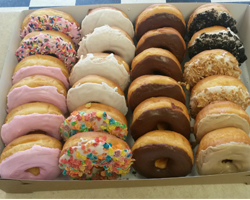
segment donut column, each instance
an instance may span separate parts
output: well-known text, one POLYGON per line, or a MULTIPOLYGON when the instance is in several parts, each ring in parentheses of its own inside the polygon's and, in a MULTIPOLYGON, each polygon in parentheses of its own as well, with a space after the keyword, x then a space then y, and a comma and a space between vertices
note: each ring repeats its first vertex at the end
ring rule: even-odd
POLYGON ((195 119, 194 130, 196 141, 199 146, 196 153, 196 167, 199 174, 204 175, 239 172, 250 170, 249 153, 250 153, 249 132, 250 123, 249 116, 245 110, 249 105, 249 93, 246 87, 240 80, 241 71, 240 66, 246 59, 244 47, 237 34, 236 22, 228 10, 222 5, 214 3, 209 3, 198 7, 190 16, 187 28, 189 41, 188 48, 189 57, 192 59, 185 64, 184 76, 186 83, 191 87, 190 104, 190 111, 191 117, 195 119))

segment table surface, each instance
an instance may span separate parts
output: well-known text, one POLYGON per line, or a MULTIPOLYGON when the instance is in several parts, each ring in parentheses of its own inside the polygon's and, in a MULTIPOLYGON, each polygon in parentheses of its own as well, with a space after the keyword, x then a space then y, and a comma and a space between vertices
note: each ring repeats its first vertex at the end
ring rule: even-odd
MULTIPOLYGON (((213 185, 198 185, 176 186, 141 187, 131 188, 101 189, 76 190, 66 191, 35 192, 28 194, 7 194, 0 190, 0 198, 250 198, 250 186, 243 184, 215 184, 213 185)), ((158 0, 63 0, 55 0, 51 1, 47 0, 0 0, 0 31, 1 35, 0 40, 0 62, 0 74, 1 74, 11 35, 13 26, 11 25, 16 23, 15 22, 20 11, 24 9, 45 7, 50 6, 65 6, 89 4, 93 4, 94 1, 96 4, 113 3, 161 3, 166 1, 158 0)), ((184 0, 183 2, 198 2, 196 1, 184 0)), ((239 2, 249 3, 249 1, 241 0, 239 2)), ((171 2, 180 2, 180 0, 171 0, 171 2)), ((208 0, 202 0, 202 2, 211 2, 208 0)), ((222 0, 219 2, 224 2, 227 0, 222 0)), ((230 3, 230 0, 226 1, 230 3)))

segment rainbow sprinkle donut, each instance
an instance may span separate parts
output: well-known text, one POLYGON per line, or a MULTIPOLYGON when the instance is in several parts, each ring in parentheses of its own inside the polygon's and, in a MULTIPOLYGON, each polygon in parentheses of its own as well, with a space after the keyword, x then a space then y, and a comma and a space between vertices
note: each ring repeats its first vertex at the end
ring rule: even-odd
POLYGON ((109 180, 116 179, 125 174, 129 173, 130 167, 133 163, 131 151, 127 143, 123 141, 116 137, 106 133, 96 132, 86 132, 82 133, 79 133, 71 137, 65 144, 61 153, 59 161, 59 168, 63 170, 63 175, 69 175, 72 179, 85 180, 109 180))

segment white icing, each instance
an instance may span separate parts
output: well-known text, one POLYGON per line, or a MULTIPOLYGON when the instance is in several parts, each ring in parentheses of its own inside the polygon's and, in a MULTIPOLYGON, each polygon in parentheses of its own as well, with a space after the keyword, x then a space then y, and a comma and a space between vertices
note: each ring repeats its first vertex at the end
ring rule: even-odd
POLYGON ((90 75, 99 75, 111 80, 118 84, 123 90, 126 88, 130 80, 130 78, 129 73, 128 73, 123 65, 118 63, 118 62, 114 56, 114 54, 110 54, 105 58, 96 57, 92 54, 87 54, 87 57, 83 58, 81 57, 77 64, 74 66, 72 70, 69 79, 71 87, 73 85, 79 80, 85 76, 90 75))
POLYGON ((83 19, 81 27, 82 27, 81 32, 82 37, 88 34, 93 32, 96 27, 101 27, 99 26, 107 25, 121 28, 122 29, 127 32, 130 36, 132 39, 134 36, 134 30, 132 22, 127 18, 123 15, 121 11, 113 9, 109 9, 107 8, 105 9, 95 10, 89 14, 83 19))
POLYGON ((85 83, 81 85, 78 85, 74 88, 69 89, 67 96, 67 102, 68 108, 70 112, 74 111, 76 108, 84 104, 91 102, 99 102, 113 107, 117 109, 125 115, 127 115, 126 114, 128 110, 126 103, 125 97, 121 95, 117 92, 117 88, 113 88, 109 86, 105 83, 103 82, 102 84, 92 83, 85 83))
POLYGON ((102 52, 109 51, 113 52, 121 57, 129 64, 131 63, 133 58, 134 58, 135 52, 135 47, 132 41, 126 37, 127 36, 118 30, 110 27, 111 26, 105 25, 105 26, 99 27, 94 29, 94 32, 91 33, 82 38, 82 40, 79 44, 79 48, 77 54, 79 58, 81 55, 85 55, 88 53, 98 53, 102 52))

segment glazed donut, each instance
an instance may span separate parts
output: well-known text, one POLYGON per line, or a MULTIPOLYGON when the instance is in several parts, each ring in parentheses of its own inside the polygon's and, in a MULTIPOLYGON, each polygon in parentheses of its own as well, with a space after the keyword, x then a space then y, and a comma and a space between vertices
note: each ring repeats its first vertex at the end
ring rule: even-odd
POLYGON ((12 86, 9 91, 7 97, 7 111, 8 113, 17 106, 32 102, 46 102, 54 105, 57 107, 65 114, 67 113, 66 98, 66 89, 63 83, 57 79, 48 76, 40 75, 32 75, 34 76, 29 76, 25 78, 24 78, 12 86))
POLYGON ((180 10, 174 6, 170 4, 153 4, 146 8, 137 18, 135 24, 135 32, 138 40, 139 39, 147 32, 147 31, 159 28, 167 27, 171 27, 175 29, 183 36, 185 35, 186 29, 186 24, 182 14, 180 10))
POLYGON ((172 177, 185 176, 190 173, 194 162, 193 154, 191 146, 188 140, 183 136, 175 132, 171 131, 155 130, 157 131, 152 131, 140 137, 134 144, 132 148, 133 159, 136 161, 133 164, 133 168, 140 174, 148 178, 159 178, 172 177))
POLYGON ((59 128, 62 123, 65 119, 61 111, 55 106, 51 104, 42 102, 36 102, 32 103, 29 103, 21 105, 15 108, 9 112, 5 119, 5 123, 3 125, 1 129, 1 137, 3 141, 6 145, 15 139, 28 133, 34 131, 44 131, 46 134, 59 140, 61 140, 61 136, 59 132, 59 128))
POLYGON ((155 29, 156 30, 151 30, 144 34, 139 41, 136 47, 136 55, 137 55, 146 49, 153 47, 166 49, 173 53, 174 55, 178 60, 180 63, 184 59, 186 52, 186 46, 185 42, 179 32, 174 29, 169 27, 165 28, 155 29))
POLYGON ((106 133, 96 132, 82 132, 84 133, 79 133, 69 138, 64 145, 60 156, 59 163, 59 167, 63 170, 63 174, 68 175, 73 179, 79 179, 83 180, 86 179, 91 180, 106 179, 115 179, 125 174, 129 173, 132 162, 132 158, 131 151, 127 143, 112 135, 106 133))
POLYGON ((88 75, 76 82, 69 90, 67 96, 67 103, 69 111, 72 112, 82 105, 91 102, 98 102, 115 108, 125 115, 127 115, 126 114, 128 110, 126 103, 124 93, 120 87, 114 82, 110 80, 100 76, 94 75, 88 75))
POLYGON ((128 90, 128 97, 127 95, 128 102, 128 106, 133 110, 143 101, 149 98, 154 97, 169 97, 177 100, 185 104, 186 99, 185 94, 182 88, 175 80, 171 78, 166 76, 156 75, 146 75, 139 77, 132 82, 128 90))
POLYGON ((158 129, 169 129, 173 131, 177 132, 183 135, 189 139, 190 133, 190 120, 189 116, 188 111, 184 104, 174 99, 167 97, 156 97, 150 98, 145 100, 139 104, 136 108, 133 113, 133 120, 130 128, 131 134, 134 140, 136 140, 147 132, 152 131, 158 129))
POLYGON ((81 56, 79 60, 76 64, 72 69, 70 75, 69 81, 71 86, 73 85, 79 80, 85 76, 90 75, 99 75, 104 77, 115 82, 116 83, 124 90, 127 86, 130 80, 129 69, 129 67, 127 63, 120 57, 113 54, 99 53, 94 53, 92 54, 88 54, 84 56, 81 56))
POLYGON ((198 114, 196 118, 194 128, 194 132, 196 137, 196 141, 200 141, 205 134, 214 130, 227 127, 234 127, 242 129, 244 131, 248 134, 250 131, 250 119, 248 114, 237 104, 233 103, 229 101, 216 101, 211 103, 202 109, 198 114))
POLYGON ((41 31, 37 32, 32 32, 25 36, 21 42, 19 47, 16 51, 15 55, 17 56, 19 62, 25 58, 31 55, 39 54, 52 55, 56 56, 59 59, 66 65, 69 71, 70 71, 71 67, 76 63, 76 53, 74 45, 71 39, 66 35, 60 32, 54 31, 41 31))
POLYGON ((125 117, 121 112, 114 108, 103 104, 95 103, 89 103, 79 107, 74 111, 71 114, 66 120, 64 120, 60 127, 59 131, 60 131, 61 135, 66 142, 69 138, 77 133, 82 132, 92 131, 99 132, 106 132, 117 137, 121 139, 126 140, 127 134, 128 133, 127 126, 127 121, 125 117))
POLYGON ((38 55, 32 55, 25 58, 17 64, 13 72, 12 81, 13 84, 15 84, 22 79, 28 76, 35 75, 40 74, 38 75, 43 75, 50 76, 56 78, 62 82, 68 90, 69 86, 69 81, 68 83, 69 74, 67 69, 63 62, 56 58, 51 56, 45 55, 40 55, 36 54, 38 55))
POLYGON ((76 46, 79 43, 80 39, 80 26, 78 22, 70 15, 67 13, 60 11, 48 8, 43 8, 45 9, 38 9, 26 16, 22 24, 21 29, 21 38, 25 37, 28 33, 36 31, 40 31, 51 30, 58 31, 63 33, 70 37, 76 46))
POLYGON ((88 13, 83 20, 81 26, 82 27, 81 32, 82 37, 93 32, 95 28, 107 25, 115 27, 122 29, 129 34, 132 39, 134 36, 134 28, 132 23, 126 14, 122 11, 116 8, 112 7, 99 7, 94 9, 90 9, 88 13))
POLYGON ((216 49, 223 49, 230 52, 231 53, 235 56, 239 63, 240 64, 242 64, 246 59, 247 61, 247 57, 245 54, 245 50, 243 44, 238 36, 228 28, 223 27, 219 26, 212 26, 214 27, 205 28, 195 33, 191 39, 188 44, 188 50, 190 59, 191 58, 197 54, 205 50, 216 49))
POLYGON ((58 165, 59 156, 62 148, 62 144, 56 139, 46 135, 40 134, 32 134, 19 137, 7 145, 2 152, 0 159, 0 174, 1 178, 6 179, 21 179, 44 180, 52 180, 59 176, 60 172, 58 165))
POLYGON ((246 171, 250 171, 250 156, 249 158, 250 150, 250 139, 247 133, 240 129, 233 127, 228 127, 226 128, 218 129, 208 133, 202 139, 196 154, 196 165, 198 173, 202 175, 208 175, 226 173, 230 173, 246 171))
POLYGON ((187 35, 189 39, 193 36, 193 34, 202 29, 205 28, 213 26, 222 26, 226 28, 228 27, 235 33, 237 33, 236 25, 236 21, 232 16, 228 9, 224 6, 220 4, 216 3, 207 3, 197 8, 191 15, 188 22, 187 27, 187 35))
POLYGON ((210 103, 214 101, 230 101, 240 105, 245 111, 248 106, 250 102, 249 93, 247 89, 244 85, 240 80, 230 76, 218 75, 213 75, 215 76, 210 76, 198 82, 193 88, 191 92, 190 101, 190 113, 193 118, 195 118, 199 111, 210 103))
POLYGON ((192 58, 189 62, 185 63, 184 68, 185 66, 184 73, 184 78, 187 84, 189 84, 191 88, 201 80, 205 78, 206 77, 213 75, 225 75, 232 76, 238 79, 241 73, 237 59, 230 53, 224 50, 220 49, 212 49, 214 50, 209 50, 203 51, 192 58))
POLYGON ((182 81, 183 78, 181 66, 179 62, 175 56, 169 51, 164 49, 158 48, 148 48, 140 53, 133 59, 131 67, 131 76, 132 80, 134 80, 140 76, 144 75, 159 74, 171 77, 177 81, 182 81))
POLYGON ((119 28, 115 27, 111 27, 107 25, 106 25, 99 27, 95 28, 93 32, 89 34, 82 38, 82 40, 79 44, 79 48, 77 52, 78 58, 82 55, 86 55, 88 53, 112 52, 117 55, 121 57, 122 57, 129 65, 134 57, 135 52, 135 48, 133 40, 131 38, 126 32, 119 28))

